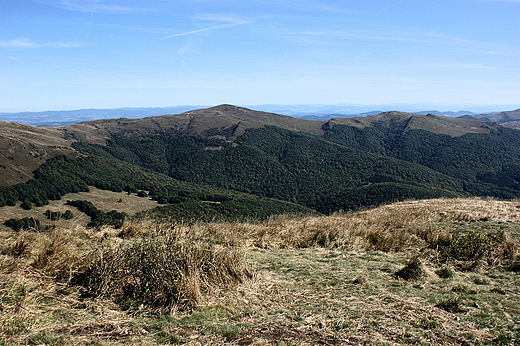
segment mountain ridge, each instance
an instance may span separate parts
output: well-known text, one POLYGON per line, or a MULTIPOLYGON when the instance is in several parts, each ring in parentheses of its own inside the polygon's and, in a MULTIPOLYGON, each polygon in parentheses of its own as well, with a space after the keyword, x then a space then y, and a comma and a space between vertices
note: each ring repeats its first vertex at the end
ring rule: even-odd
POLYGON ((274 214, 292 211, 330 213, 340 210, 352 210, 406 199, 475 196, 490 196, 503 199, 520 198, 520 132, 494 123, 446 117, 432 114, 421 115, 395 111, 354 118, 339 118, 326 121, 312 121, 224 104, 218 106, 176 114, 135 119, 122 118, 91 121, 51 128, 30 126, 13 123, 0 123, 0 142, 4 150, 0 158, 1 170, 0 205, 16 205, 17 201, 40 206, 71 192, 87 191, 89 186, 112 191, 134 193, 143 191, 164 207, 156 208, 154 215, 189 221, 185 218, 264 218, 274 214))
POLYGON ((506 127, 508 127, 516 129, 520 129, 520 108, 515 110, 509 111, 504 111, 496 113, 483 114, 469 115, 465 115, 458 118, 469 120, 474 120, 490 122, 496 123, 506 127))
MULTIPOLYGON (((463 109, 467 106, 454 105, 398 104, 371 105, 339 104, 332 105, 314 104, 277 105, 273 104, 264 104, 262 105, 242 105, 241 107, 263 112, 287 115, 292 117, 310 120, 328 120, 339 117, 349 118, 377 114, 384 112, 395 110, 411 113, 425 115, 429 113, 439 115, 453 117, 468 115, 474 115, 498 113, 497 109, 503 110, 514 109, 518 105, 497 105, 493 107, 467 107, 473 110, 445 111, 439 111, 437 107, 444 109, 463 109)), ((72 110, 31 112, 27 111, 14 113, 0 112, 0 119, 4 121, 22 123, 35 126, 48 126, 53 127, 94 120, 128 118, 132 119, 170 114, 174 114, 211 107, 206 105, 186 105, 182 106, 156 107, 128 107, 104 109, 93 108, 72 110)))
POLYGON ((28 181, 32 176, 32 171, 52 156, 64 154, 71 157, 79 154, 71 147, 74 142, 84 142, 94 144, 104 145, 113 137, 137 138, 166 133, 180 133, 197 136, 219 138, 232 142, 249 128, 261 128, 266 125, 279 127, 290 131, 303 132, 321 136, 336 125, 346 125, 361 128, 371 127, 386 128, 399 132, 421 129, 435 133, 459 136, 469 133, 489 133, 497 129, 497 125, 478 121, 432 115, 422 115, 393 111, 363 117, 341 118, 319 121, 300 119, 278 114, 251 110, 246 108, 225 104, 219 106, 189 111, 178 114, 148 117, 137 119, 124 118, 114 119, 94 120, 56 127, 39 127, 15 123, 0 122, 0 151, 6 155, 0 156, 0 168, 3 172, 0 185, 11 185, 28 181))

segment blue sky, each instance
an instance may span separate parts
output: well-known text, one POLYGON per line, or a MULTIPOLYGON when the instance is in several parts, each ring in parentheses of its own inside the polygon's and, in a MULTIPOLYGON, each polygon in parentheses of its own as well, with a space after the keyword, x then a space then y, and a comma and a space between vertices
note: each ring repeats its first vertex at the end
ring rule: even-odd
POLYGON ((346 0, 342 1, 300 0, 195 0, 191 1, 177 0, 0 0, 0 112, 129 107, 160 107, 180 105, 214 105, 224 103, 241 105, 278 104, 382 104, 393 103, 438 105, 445 108, 475 105, 520 105, 520 0, 346 0))

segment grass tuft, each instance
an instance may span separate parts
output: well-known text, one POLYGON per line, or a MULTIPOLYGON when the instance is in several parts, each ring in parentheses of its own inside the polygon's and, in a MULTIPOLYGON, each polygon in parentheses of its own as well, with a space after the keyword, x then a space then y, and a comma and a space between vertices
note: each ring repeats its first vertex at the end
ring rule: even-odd
POLYGON ((425 276, 426 276, 426 272, 421 261, 418 257, 413 257, 402 269, 395 273, 395 277, 403 279, 407 281, 412 281, 419 280, 425 276))
POLYGON ((444 299, 443 299, 437 302, 436 306, 446 311, 454 313, 462 312, 465 310, 462 308, 462 304, 461 301, 459 297, 452 297, 444 299))
POLYGON ((455 276, 455 270, 450 266, 443 266, 435 271, 435 272, 440 278, 447 279, 454 278, 455 276))

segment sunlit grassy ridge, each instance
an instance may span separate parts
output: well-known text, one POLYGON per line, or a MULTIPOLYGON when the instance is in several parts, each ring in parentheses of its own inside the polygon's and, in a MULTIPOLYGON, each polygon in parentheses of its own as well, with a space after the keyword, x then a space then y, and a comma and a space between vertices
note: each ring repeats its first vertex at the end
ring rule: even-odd
POLYGON ((108 345, 127 344, 144 345, 184 343, 190 345, 270 345, 431 344, 435 345, 508 344, 520 339, 520 330, 516 322, 520 317, 519 278, 520 202, 476 199, 438 199, 401 202, 363 211, 319 217, 278 216, 261 223, 228 223, 162 224, 146 220, 125 222, 122 228, 86 228, 65 223, 49 232, 2 232, 0 247, 0 342, 5 345, 108 345))

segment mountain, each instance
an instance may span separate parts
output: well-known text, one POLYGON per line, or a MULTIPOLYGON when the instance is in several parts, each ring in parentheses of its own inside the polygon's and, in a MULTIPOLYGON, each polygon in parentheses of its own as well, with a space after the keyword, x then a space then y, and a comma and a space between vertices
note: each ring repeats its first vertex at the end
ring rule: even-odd
MULTIPOLYGON (((497 109, 511 109, 515 107, 506 105, 489 107, 471 107, 472 111, 422 111, 426 109, 431 109, 432 105, 422 104, 393 104, 371 105, 341 104, 328 105, 320 104, 299 104, 287 105, 263 104, 261 105, 249 105, 242 106, 253 110, 285 115, 297 118, 322 121, 340 117, 357 117, 378 114, 383 112, 395 110, 424 115, 429 113, 437 115, 453 117, 483 113, 490 113, 497 109)), ((186 105, 184 106, 158 107, 129 107, 106 109, 86 109, 36 112, 0 113, 0 121, 13 122, 36 126, 61 126, 81 122, 94 120, 128 118, 133 119, 170 114, 176 114, 209 107, 205 106, 186 105)), ((456 109, 465 106, 459 105, 435 105, 443 108, 456 109)))
POLYGON ((435 115, 431 114, 423 115, 392 111, 364 117, 346 118, 338 118, 330 120, 326 125, 327 128, 331 128, 335 125, 347 125, 362 128, 368 127, 383 128, 387 128, 402 133, 412 130, 423 130, 439 134, 443 134, 451 136, 461 136, 470 133, 490 133, 498 128, 496 125, 488 124, 478 121, 461 119, 435 115))
POLYGON ((328 213, 340 210, 350 210, 404 199, 467 196, 492 196, 500 198, 520 198, 520 132, 493 123, 428 114, 424 115, 394 111, 360 117, 313 121, 228 105, 221 105, 205 109, 193 110, 178 114, 134 119, 124 118, 89 121, 51 128, 30 126, 12 123, 0 123, 2 186, 0 193, 0 205, 26 201, 40 205, 51 199, 58 199, 66 193, 85 190, 90 186, 115 191, 145 191, 155 200, 166 205, 156 211, 157 215, 180 217, 184 215, 212 217, 262 217, 282 212, 313 212, 328 213))
POLYGON ((501 125, 505 127, 515 128, 516 129, 520 129, 520 108, 512 111, 506 111, 495 113, 482 114, 472 115, 465 115, 458 118, 462 119, 471 120, 475 120, 489 122, 493 122, 501 125))
POLYGON ((454 112, 455 111, 443 111, 432 110, 428 111, 423 111, 415 112, 413 113, 423 115, 432 114, 440 116, 457 117, 461 117, 467 115, 475 115, 476 113, 470 111, 466 111, 462 110, 454 112))
POLYGON ((200 108, 204 106, 188 106, 158 107, 148 107, 134 108, 130 107, 109 109, 83 109, 75 110, 53 111, 31 112, 7 113, 0 113, 0 119, 10 122, 19 122, 30 125, 37 126, 60 126, 79 122, 92 120, 122 118, 140 118, 150 116, 154 116, 166 114, 174 114, 200 108))
POLYGON ((382 113, 382 111, 369 111, 371 112, 367 112, 356 114, 340 114, 336 113, 332 114, 326 114, 310 115, 300 116, 301 119, 320 121, 325 121, 330 120, 336 118, 347 118, 362 117, 382 113))
POLYGON ((63 130, 55 128, 38 127, 15 123, 0 122, 0 169, 1 175, 0 182, 0 186, 7 186, 25 182, 32 177, 32 172, 47 160, 57 155, 64 155, 68 157, 74 157, 79 154, 71 147, 73 140, 64 138, 63 130))
POLYGON ((150 117, 139 119, 130 119, 124 118, 83 122, 57 128, 64 132, 66 137, 79 141, 102 144, 107 140, 114 137, 134 138, 174 131, 184 134, 206 137, 217 137, 232 140, 249 128, 260 128, 266 125, 271 125, 290 130, 307 132, 313 134, 322 134, 321 123, 307 120, 299 119, 272 113, 255 111, 244 108, 228 105, 222 105, 214 107, 186 112, 181 114, 150 117))
MULTIPOLYGON (((389 113, 382 111, 368 111, 370 112, 353 113, 349 113, 343 114, 339 113, 327 114, 321 114, 309 115, 297 116, 300 118, 310 120, 315 120, 320 121, 329 120, 335 118, 347 118, 362 117, 384 113, 389 113)), ((461 117, 467 115, 475 115, 475 113, 468 111, 459 111, 455 112, 451 111, 441 111, 434 110, 430 111, 423 111, 413 112, 413 114, 422 115, 427 115, 431 114, 440 116, 453 117, 461 117)))
POLYGON ((0 149, 9 155, 0 156, 0 167, 3 171, 0 185, 10 185, 27 181, 32 176, 32 171, 49 158, 62 154, 69 156, 76 154, 70 145, 78 141, 103 145, 110 139, 115 137, 132 138, 139 138, 173 131, 188 135, 223 138, 231 141, 250 128, 260 128, 266 125, 270 125, 293 131, 299 131, 316 135, 323 135, 327 129, 337 125, 347 125, 359 127, 388 127, 394 130, 422 129, 440 134, 457 135, 468 133, 483 133, 490 132, 494 125, 479 122, 435 116, 427 116, 398 112, 389 112, 363 117, 333 119, 329 121, 314 121, 294 118, 277 114, 250 110, 245 108, 228 105, 221 105, 211 108, 189 111, 181 114, 149 117, 138 119, 121 118, 90 121, 50 128, 46 127, 37 127, 14 123, 0 122, 0 138, 4 139, 0 144, 0 149))

